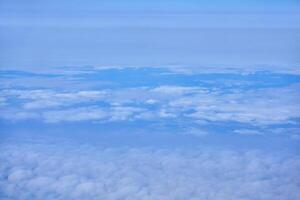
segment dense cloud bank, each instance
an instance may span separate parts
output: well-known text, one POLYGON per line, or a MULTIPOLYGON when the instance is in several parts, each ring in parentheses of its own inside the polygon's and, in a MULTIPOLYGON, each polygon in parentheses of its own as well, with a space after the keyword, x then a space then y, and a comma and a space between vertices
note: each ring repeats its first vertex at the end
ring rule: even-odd
POLYGON ((300 157, 276 153, 278 155, 250 150, 244 152, 232 150, 186 149, 138 148, 103 148, 98 146, 82 145, 75 145, 71 143, 54 142, 42 140, 40 141, 24 142, 20 144, 16 142, 6 142, 0 145, 0 199, 14 200, 57 199, 77 199, 86 200, 100 199, 115 200, 119 199, 142 200, 162 199, 171 200, 202 199, 213 200, 222 200, 226 199, 237 200, 255 199, 260 200, 295 200, 300 198, 300 179, 299 175, 300 165, 300 157))

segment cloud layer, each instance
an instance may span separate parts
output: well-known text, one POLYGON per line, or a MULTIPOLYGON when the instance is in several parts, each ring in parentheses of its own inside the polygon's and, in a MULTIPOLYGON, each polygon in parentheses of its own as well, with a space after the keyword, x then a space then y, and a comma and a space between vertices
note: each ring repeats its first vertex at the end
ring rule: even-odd
POLYGON ((164 85, 156 87, 140 87, 119 89, 93 90, 86 91, 82 90, 74 92, 61 92, 53 90, 4 90, 2 93, 2 107, 3 111, 1 117, 5 119, 15 120, 35 118, 47 122, 78 121, 111 121, 134 120, 153 120, 167 118, 175 118, 180 119, 187 118, 196 122, 221 122, 232 121, 254 125, 267 125, 292 123, 295 119, 300 118, 300 112, 299 97, 297 93, 299 89, 299 85, 286 86, 288 87, 244 90, 235 89, 227 90, 215 88, 172 86, 164 85), (13 106, 8 104, 6 98, 18 103, 13 106))
POLYGON ((7 142, 1 145, 0 162, 0 198, 9 200, 42 199, 46 200, 51 199, 105 199, 109 200, 126 199, 150 200, 155 199, 178 200, 193 199, 222 200, 226 199, 239 200, 248 200, 252 199, 263 200, 296 200, 300 198, 299 176, 300 164, 300 158, 296 156, 289 156, 282 154, 273 154, 256 151, 239 151, 219 149, 210 150, 203 148, 189 149, 131 148, 102 148, 97 146, 77 145, 67 142, 55 142, 46 140, 31 142, 7 142))

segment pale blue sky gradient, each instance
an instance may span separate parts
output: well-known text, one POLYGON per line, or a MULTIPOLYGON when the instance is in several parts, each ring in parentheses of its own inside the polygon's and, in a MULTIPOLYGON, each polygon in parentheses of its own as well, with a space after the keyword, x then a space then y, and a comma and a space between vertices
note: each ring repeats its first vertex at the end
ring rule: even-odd
POLYGON ((222 65, 226 67, 257 66, 267 66, 293 68, 299 66, 299 31, 300 25, 299 2, 293 1, 170 1, 56 1, 1 1, 0 11, 1 46, 0 67, 7 69, 25 69, 43 70, 43 67, 92 65, 97 66, 117 65, 128 66, 148 66, 177 65, 193 67, 222 65))

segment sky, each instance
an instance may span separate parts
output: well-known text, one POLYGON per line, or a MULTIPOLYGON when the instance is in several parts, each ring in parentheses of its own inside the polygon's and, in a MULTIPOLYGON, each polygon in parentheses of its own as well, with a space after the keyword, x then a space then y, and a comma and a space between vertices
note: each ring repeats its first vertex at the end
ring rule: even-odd
POLYGON ((287 68, 299 66, 299 7, 299 1, 179 1, 93 1, 33 1, 8 1, 2 0, 0 5, 1 47, 0 64, 1 68, 43 70, 55 66, 77 67, 90 65, 99 67, 115 65, 130 66, 162 66, 185 65, 190 68, 197 67, 221 65, 227 67, 234 67, 238 68, 242 66, 252 67, 261 65, 287 68))
POLYGON ((299 2, 296 0, 287 0, 283 1, 279 0, 230 0, 226 1, 220 0, 213 0, 209 1, 201 0, 190 0, 186 1, 178 0, 154 0, 150 1, 142 0, 104 0, 100 1, 94 0, 88 0, 84 1, 82 0, 66 1, 62 2, 58 0, 48 1, 29 0, 25 2, 21 2, 17 0, 2 0, 1 4, 3 8, 8 9, 7 11, 18 10, 27 10, 31 11, 36 9, 37 12, 41 12, 47 10, 54 12, 54 9, 59 8, 62 10, 70 11, 73 10, 88 10, 101 11, 101 8, 109 10, 140 10, 142 9, 151 11, 156 10, 170 10, 168 11, 184 10, 188 11, 193 10, 198 10, 205 9, 206 11, 215 10, 219 11, 230 10, 258 10, 262 9, 279 10, 295 10, 299 9, 299 2))
POLYGON ((300 28, 299 1, 293 0, 196 1, 170 0, 137 1, 131 0, 98 1, 94 0, 39 1, 0 0, 0 199, 11 200, 94 199, 181 200, 192 199, 222 200, 226 199, 239 200, 295 200, 300 199, 300 150, 299 146, 300 140, 300 28))

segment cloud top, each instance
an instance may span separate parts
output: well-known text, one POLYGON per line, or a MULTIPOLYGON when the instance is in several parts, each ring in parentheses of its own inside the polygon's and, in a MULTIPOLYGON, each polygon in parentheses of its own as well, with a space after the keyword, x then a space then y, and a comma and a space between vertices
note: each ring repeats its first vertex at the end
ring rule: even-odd
POLYGON ((108 199, 112 200, 121 199, 164 199, 168 200, 173 199, 183 200, 188 199, 206 199, 210 200, 227 199, 238 200, 242 199, 249 200, 254 198, 260 200, 294 200, 299 199, 299 179, 300 159, 296 156, 273 155, 262 152, 251 151, 241 152, 230 150, 189 149, 125 148, 102 148, 85 145, 74 145, 70 143, 53 142, 50 144, 42 140, 36 143, 8 143, 1 145, 0 158, 1 163, 0 172, 0 198, 5 199, 46 199, 108 199))

